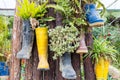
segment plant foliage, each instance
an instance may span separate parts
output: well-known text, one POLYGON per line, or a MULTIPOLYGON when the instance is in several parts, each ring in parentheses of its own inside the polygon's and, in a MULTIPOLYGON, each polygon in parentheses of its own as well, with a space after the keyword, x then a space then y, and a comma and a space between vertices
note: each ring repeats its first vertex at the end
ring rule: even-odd
POLYGON ((29 0, 24 0, 22 1, 18 0, 18 1, 20 5, 18 6, 17 7, 17 11, 18 9, 17 14, 17 15, 21 17, 23 19, 29 19, 30 17, 35 18, 40 18, 44 16, 47 11, 46 10, 46 6, 47 2, 44 3, 40 5, 38 5, 34 2, 29 2, 29 0))
POLYGON ((63 20, 63 24, 68 24, 72 22, 75 26, 76 24, 76 27, 78 27, 82 25, 86 25, 85 18, 84 14, 81 12, 83 12, 81 8, 81 6, 79 0, 71 0, 73 1, 67 0, 55 0, 56 4, 57 5, 50 5, 47 7, 55 8, 55 10, 61 12, 64 19, 63 20))
POLYGON ((8 56, 4 56, 10 54, 11 48, 11 42, 9 36, 10 38, 10 32, 8 27, 7 24, 6 19, 8 18, 0 16, 0 60, 4 59, 3 60, 5 59, 3 58, 8 56))
POLYGON ((117 49, 116 51, 115 46, 111 45, 111 42, 106 40, 107 39, 101 38, 95 38, 93 44, 93 48, 91 56, 95 61, 98 61, 98 58, 103 57, 105 59, 110 59, 111 57, 112 60, 116 60, 115 55, 117 53, 117 49))
POLYGON ((55 52, 54 57, 52 58, 57 59, 58 56, 62 56, 65 52, 68 52, 73 53, 79 45, 79 41, 80 39, 78 35, 79 35, 79 30, 78 32, 77 28, 72 25, 70 26, 66 25, 65 27, 61 26, 58 26, 54 29, 50 29, 49 31, 50 43, 49 47, 50 45, 50 50, 54 52, 55 52))

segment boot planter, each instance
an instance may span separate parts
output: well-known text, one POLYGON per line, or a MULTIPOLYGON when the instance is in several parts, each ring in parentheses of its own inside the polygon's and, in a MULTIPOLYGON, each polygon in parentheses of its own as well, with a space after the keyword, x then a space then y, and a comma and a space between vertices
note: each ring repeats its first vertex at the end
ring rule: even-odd
POLYGON ((29 59, 30 58, 33 45, 34 37, 34 32, 32 28, 29 20, 24 20, 23 23, 22 37, 22 48, 17 54, 17 58, 24 59, 29 59))
POLYGON ((48 61, 48 28, 44 27, 39 27, 35 29, 36 35, 37 44, 38 52, 39 60, 38 69, 43 70, 49 70, 49 65, 47 59, 48 61))
POLYGON ((8 77, 9 75, 9 68, 6 64, 5 62, 0 62, 0 78, 3 77, 8 77))
POLYGON ((108 61, 110 60, 105 60, 104 58, 100 57, 99 60, 95 65, 95 69, 96 79, 99 80, 107 80, 108 76, 108 71, 110 62, 108 61))
POLYGON ((93 27, 97 27, 102 26, 104 25, 104 21, 101 19, 99 14, 96 10, 96 8, 95 4, 86 4, 84 7, 84 8, 86 15, 86 20, 88 21, 89 25, 89 26, 93 27))
POLYGON ((81 53, 79 54, 83 53, 81 54, 85 53, 88 53, 88 49, 85 42, 85 36, 83 32, 81 35, 81 37, 80 44, 76 52, 77 53, 81 53))
POLYGON ((76 77, 76 73, 73 68, 71 62, 71 54, 69 53, 64 53, 63 56, 60 57, 60 70, 62 73, 62 77, 66 78, 67 79, 76 79, 77 75, 76 77))

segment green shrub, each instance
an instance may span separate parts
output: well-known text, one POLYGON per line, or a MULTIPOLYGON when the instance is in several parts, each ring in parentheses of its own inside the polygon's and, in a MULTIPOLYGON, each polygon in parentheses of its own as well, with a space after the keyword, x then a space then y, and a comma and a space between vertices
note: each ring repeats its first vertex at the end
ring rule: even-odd
POLYGON ((77 30, 78 29, 72 26, 64 26, 66 27, 59 26, 55 27, 57 28, 51 29, 49 30, 50 44, 49 43, 50 49, 50 50, 54 52, 54 57, 52 58, 56 59, 58 56, 62 56, 65 52, 68 52, 73 53, 76 48, 78 48, 79 44, 79 39, 80 41, 79 35, 79 31, 77 30))
POLYGON ((114 45, 111 45, 111 42, 106 40, 107 39, 101 38, 95 38, 93 44, 93 48, 91 56, 93 60, 98 61, 99 56, 100 57, 103 57, 105 59, 109 59, 116 60, 116 56, 115 55, 117 52, 117 50, 116 50, 114 45))

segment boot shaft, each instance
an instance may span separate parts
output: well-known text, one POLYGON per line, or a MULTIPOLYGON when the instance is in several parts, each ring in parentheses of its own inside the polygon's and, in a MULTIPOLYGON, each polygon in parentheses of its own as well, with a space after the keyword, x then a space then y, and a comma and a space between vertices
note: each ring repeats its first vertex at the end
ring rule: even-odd
POLYGON ((22 32, 22 36, 23 42, 22 46, 27 46, 31 44, 32 45, 31 43, 33 43, 34 37, 34 32, 32 28, 29 20, 24 20, 23 23, 22 30, 23 28, 22 32))
POLYGON ((96 5, 94 4, 85 4, 84 9, 86 13, 90 11, 95 11, 96 9, 96 5))
POLYGON ((37 28, 35 29, 36 35, 37 45, 38 49, 38 53, 41 54, 47 54, 48 48, 48 29, 44 27, 42 28, 37 28))
POLYGON ((40 28, 36 28, 35 31, 36 35, 36 39, 38 51, 39 61, 38 68, 36 69, 45 70, 49 70, 49 64, 47 60, 48 60, 48 52, 47 54, 48 50, 48 28, 44 27, 38 27, 40 28))
POLYGON ((66 54, 65 52, 61 58, 61 62, 62 60, 63 65, 71 65, 71 53, 66 52, 66 54))

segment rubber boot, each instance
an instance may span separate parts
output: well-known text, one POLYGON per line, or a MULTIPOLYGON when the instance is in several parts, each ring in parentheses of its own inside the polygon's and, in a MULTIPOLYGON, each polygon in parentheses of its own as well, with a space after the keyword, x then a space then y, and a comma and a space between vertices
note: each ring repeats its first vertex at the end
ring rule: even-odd
POLYGON ((44 27, 40 27, 35 29, 36 35, 37 45, 38 51, 39 61, 38 68, 36 69, 45 70, 49 70, 49 65, 47 59, 48 61, 48 28, 44 27))
POLYGON ((80 44, 76 52, 77 53, 88 53, 88 49, 85 42, 85 36, 83 32, 81 35, 81 37, 80 44))
POLYGON ((108 72, 109 68, 109 64, 110 64, 109 60, 106 60, 102 57, 100 57, 98 62, 95 63, 95 69, 96 79, 99 80, 108 80, 107 77, 108 79, 108 74, 109 70, 108 72))
POLYGON ((34 32, 32 28, 29 20, 24 20, 23 23, 22 37, 22 48, 17 54, 17 58, 24 59, 29 59, 30 58, 33 45, 34 37, 34 32))
POLYGON ((71 54, 69 53, 64 53, 62 57, 60 59, 60 70, 62 73, 62 77, 66 79, 76 79, 77 75, 76 77, 76 73, 73 68, 71 62, 71 54))
POLYGON ((0 76, 1 78, 6 76, 7 78, 9 75, 9 69, 8 65, 4 62, 0 62, 0 76))
POLYGON ((96 8, 95 4, 86 4, 84 7, 84 8, 86 15, 86 20, 88 21, 89 25, 89 26, 93 27, 97 27, 102 26, 104 25, 104 21, 101 19, 99 14, 96 10, 96 8))

